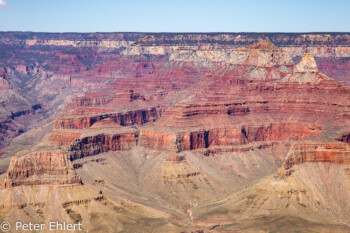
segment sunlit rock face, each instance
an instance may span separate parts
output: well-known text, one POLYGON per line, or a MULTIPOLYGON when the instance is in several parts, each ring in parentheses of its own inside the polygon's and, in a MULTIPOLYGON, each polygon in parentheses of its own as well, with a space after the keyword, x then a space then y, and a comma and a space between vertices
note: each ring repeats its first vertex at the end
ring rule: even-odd
POLYGON ((318 70, 316 62, 314 58, 311 54, 307 53, 306 52, 303 56, 301 61, 297 64, 295 68, 295 72, 300 73, 308 72, 312 72, 313 73, 318 72, 318 70))
POLYGON ((317 232, 322 229, 347 232, 350 218, 346 201, 350 196, 350 153, 349 143, 350 121, 350 92, 347 60, 350 55, 348 34, 154 34, 131 33, 81 34, 42 34, 0 33, 4 53, 0 60, 0 94, 3 99, 0 106, 0 196, 0 219, 9 220, 15 215, 31 220, 46 222, 54 217, 62 220, 83 222, 86 231, 124 232, 199 232, 213 230, 220 232, 242 232, 244 228, 256 233, 256 225, 263 225, 270 231, 287 222, 297 231, 301 225, 311 231, 317 232))

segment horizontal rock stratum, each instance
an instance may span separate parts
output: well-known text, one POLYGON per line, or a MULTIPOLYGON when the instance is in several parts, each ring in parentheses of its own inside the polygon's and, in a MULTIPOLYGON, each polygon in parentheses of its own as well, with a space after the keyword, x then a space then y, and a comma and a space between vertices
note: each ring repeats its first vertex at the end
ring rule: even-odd
POLYGON ((65 221, 82 222, 85 232, 254 232, 287 231, 281 226, 288 225, 288 231, 315 232, 349 232, 350 162, 350 96, 349 77, 350 37, 348 33, 298 34, 169 34, 121 33, 71 34, 19 33, 0 33, 0 44, 5 52, 0 62, 0 92, 3 98, 0 127, 0 166, 0 220, 9 221, 21 217, 31 221, 47 222, 53 218, 65 221))

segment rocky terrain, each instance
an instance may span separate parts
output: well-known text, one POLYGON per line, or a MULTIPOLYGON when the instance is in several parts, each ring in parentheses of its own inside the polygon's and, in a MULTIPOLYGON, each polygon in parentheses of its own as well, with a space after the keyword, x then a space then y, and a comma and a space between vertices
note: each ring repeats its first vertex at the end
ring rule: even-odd
POLYGON ((24 220, 46 223, 53 219, 82 223, 84 232, 334 232, 350 232, 349 209, 347 202, 350 196, 350 65, 350 35, 346 33, 298 34, 158 34, 132 33, 57 34, 12 32, 0 34, 0 100, 0 221, 24 220))

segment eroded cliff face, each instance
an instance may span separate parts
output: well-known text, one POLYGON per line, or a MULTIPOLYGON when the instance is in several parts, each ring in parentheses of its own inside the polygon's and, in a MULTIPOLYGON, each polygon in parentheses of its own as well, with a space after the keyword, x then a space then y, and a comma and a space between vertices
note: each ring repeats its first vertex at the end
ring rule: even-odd
POLYGON ((152 122, 157 120, 162 114, 162 109, 152 108, 150 109, 143 109, 132 111, 128 111, 124 113, 119 113, 113 114, 109 113, 107 114, 93 115, 89 116, 83 113, 77 116, 68 117, 68 116, 58 117, 56 121, 55 128, 58 129, 85 129, 91 127, 95 123, 100 121, 104 119, 112 119, 118 124, 122 126, 138 125, 142 125, 148 122, 152 122))
MULTIPOLYGON (((308 142, 297 144, 292 146, 284 162, 282 168, 288 173, 293 171, 287 171, 294 166, 302 163, 311 162, 326 162, 340 164, 349 164, 350 160, 350 148, 348 144, 342 143, 324 143, 320 142, 316 143, 308 142)), ((280 171, 283 172, 283 170, 280 171)))
MULTIPOLYGON (((49 186, 78 186, 84 183, 108 193, 108 197, 114 200, 117 194, 146 206, 167 212, 178 219, 180 225, 202 226, 209 223, 203 210, 199 207, 198 223, 192 212, 198 203, 209 204, 220 196, 233 205, 227 209, 230 217, 242 213, 237 220, 256 216, 240 205, 232 204, 230 195, 240 203, 257 202, 261 208, 253 207, 254 211, 270 217, 269 207, 279 203, 285 205, 289 203, 274 198, 262 203, 254 198, 256 194, 264 199, 275 193, 284 197, 304 197, 306 189, 301 176, 292 172, 298 170, 308 177, 308 165, 320 173, 328 169, 315 169, 320 164, 335 168, 349 165, 350 88, 343 82, 337 81, 327 73, 323 61, 336 57, 340 60, 347 56, 346 45, 350 39, 347 34, 332 35, 272 34, 127 34, 102 34, 88 42, 84 43, 85 35, 41 35, 37 38, 18 38, 12 42, 3 38, 4 43, 13 48, 24 41, 22 53, 28 56, 34 51, 43 53, 49 63, 44 66, 39 62, 26 66, 18 64, 2 73, 5 90, 7 81, 12 78, 18 86, 27 74, 32 78, 28 87, 27 101, 34 97, 47 101, 45 105, 34 105, 32 115, 44 113, 50 106, 59 106, 52 130, 30 150, 19 152, 12 160, 2 182, 4 193, 14 187, 49 186), (56 84, 59 90, 41 90, 42 86, 56 84), (267 187, 256 190, 250 186, 263 178, 263 182, 258 185, 267 187), (311 40, 314 47, 305 47, 311 40)), ((293 207, 278 214, 295 215, 304 203, 297 199, 290 202, 293 207)), ((339 215, 321 209, 313 221, 320 221, 320 216, 332 216, 336 219, 347 215, 341 207, 339 215)), ((14 119, 30 114, 23 110, 11 113, 14 119)), ((315 196, 308 196, 307 204, 311 206, 321 199, 315 196)), ((8 128, 2 127, 2 134, 8 134, 8 128)), ((317 187, 315 183, 310 183, 310 187, 317 187)), ((335 198, 335 203, 344 200, 335 198)), ((336 220, 333 224, 344 224, 336 220)))
POLYGON ((10 166, 6 175, 4 179, 1 183, 1 187, 7 188, 24 185, 52 185, 78 185, 82 183, 81 179, 77 176, 69 159, 67 153, 59 151, 38 151, 27 154, 23 156, 15 156, 12 158, 10 166))
POLYGON ((81 138, 77 139, 70 144, 70 150, 72 152, 69 159, 74 160, 88 156, 91 156, 99 154, 110 151, 129 150, 136 146, 138 137, 138 132, 135 130, 129 129, 131 130, 119 130, 115 133, 103 133, 95 135, 81 137, 81 138))
POLYGON ((308 137, 320 134, 323 131, 319 128, 303 126, 298 124, 283 124, 279 125, 269 124, 271 125, 256 126, 252 125, 221 128, 204 129, 197 131, 184 131, 180 132, 158 131, 156 126, 154 130, 145 129, 140 131, 139 142, 140 145, 146 148, 160 150, 168 150, 176 152, 221 146, 235 146, 252 143, 253 142, 278 141, 299 140, 308 137))

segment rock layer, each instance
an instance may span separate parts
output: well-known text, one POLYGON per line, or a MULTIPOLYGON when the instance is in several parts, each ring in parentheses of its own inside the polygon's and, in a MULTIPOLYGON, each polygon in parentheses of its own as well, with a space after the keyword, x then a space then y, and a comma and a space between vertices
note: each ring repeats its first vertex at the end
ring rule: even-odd
POLYGON ((2 186, 6 188, 24 185, 43 185, 47 184, 54 185, 68 185, 81 184, 81 179, 77 176, 69 159, 66 153, 58 151, 39 151, 37 152, 33 152, 20 157, 16 156, 11 160, 11 164, 5 177, 1 184, 2 186))
POLYGON ((290 175, 292 171, 291 168, 296 165, 303 163, 310 162, 325 162, 339 164, 350 164, 350 148, 348 144, 342 143, 329 143, 327 142, 309 143, 301 143, 293 145, 283 163, 283 165, 279 172, 281 174, 288 174, 290 175))

